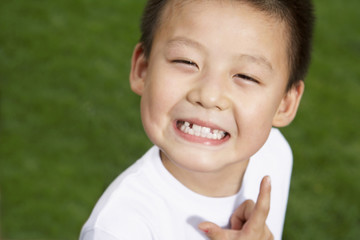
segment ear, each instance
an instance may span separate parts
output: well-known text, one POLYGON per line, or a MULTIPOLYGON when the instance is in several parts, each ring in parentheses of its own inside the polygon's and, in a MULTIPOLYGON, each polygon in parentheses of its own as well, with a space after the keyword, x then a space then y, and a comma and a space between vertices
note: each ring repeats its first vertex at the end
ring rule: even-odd
POLYGON ((143 48, 141 43, 138 43, 135 47, 134 51, 133 52, 131 64, 130 79, 130 84, 132 91, 141 96, 143 92, 147 70, 148 64, 147 60, 145 56, 143 48))
POLYGON ((300 81, 297 85, 293 87, 287 92, 283 98, 273 119, 273 123, 272 123, 274 127, 283 127, 289 125, 295 117, 302 96, 304 91, 304 82, 300 81))

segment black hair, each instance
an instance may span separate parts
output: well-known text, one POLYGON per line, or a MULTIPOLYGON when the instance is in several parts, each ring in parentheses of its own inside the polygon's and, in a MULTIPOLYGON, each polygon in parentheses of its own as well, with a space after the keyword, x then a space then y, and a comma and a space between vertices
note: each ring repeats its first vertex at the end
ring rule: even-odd
MULTIPOLYGON (((297 85, 299 82, 304 80, 309 67, 311 56, 314 21, 315 20, 313 6, 311 0, 234 0, 245 3, 265 13, 278 18, 286 23, 289 35, 288 54, 289 59, 288 64, 290 71, 287 89, 288 90, 297 85)), ((157 29, 161 23, 162 17, 166 4, 174 0, 148 0, 144 10, 141 25, 141 39, 140 39, 146 57, 150 56, 151 49, 154 37, 157 29)))

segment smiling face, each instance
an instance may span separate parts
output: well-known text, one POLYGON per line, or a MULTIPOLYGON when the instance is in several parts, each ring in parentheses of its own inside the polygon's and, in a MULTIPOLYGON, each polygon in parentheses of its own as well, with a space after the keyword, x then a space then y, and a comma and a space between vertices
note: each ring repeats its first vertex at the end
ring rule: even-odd
POLYGON ((162 159, 165 165, 175 176, 177 172, 208 173, 228 173, 232 171, 245 170, 248 159, 265 143, 272 126, 284 126, 291 122, 295 114, 303 89, 302 83, 287 93, 285 91, 289 74, 287 63, 287 49, 286 26, 277 19, 260 12, 248 5, 232 1, 203 1, 188 1, 180 7, 175 8, 170 2, 154 39, 150 57, 146 58, 139 44, 134 51, 130 81, 132 89, 141 96, 141 116, 145 130, 150 140, 162 149, 162 159))

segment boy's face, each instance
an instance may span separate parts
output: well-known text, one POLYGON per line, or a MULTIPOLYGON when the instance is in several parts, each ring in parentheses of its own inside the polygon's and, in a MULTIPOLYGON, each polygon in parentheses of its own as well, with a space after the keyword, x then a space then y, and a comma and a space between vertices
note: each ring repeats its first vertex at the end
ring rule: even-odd
POLYGON ((264 144, 273 125, 284 126, 290 123, 294 116, 303 90, 303 83, 286 94, 285 90, 288 79, 287 33, 283 23, 247 5, 231 1, 189 1, 174 11, 168 7, 162 22, 155 36, 150 56, 146 59, 139 44, 134 53, 130 78, 132 89, 141 96, 141 116, 145 130, 151 141, 162 149, 162 160, 173 170, 189 170, 193 172, 224 172, 242 166, 264 144))

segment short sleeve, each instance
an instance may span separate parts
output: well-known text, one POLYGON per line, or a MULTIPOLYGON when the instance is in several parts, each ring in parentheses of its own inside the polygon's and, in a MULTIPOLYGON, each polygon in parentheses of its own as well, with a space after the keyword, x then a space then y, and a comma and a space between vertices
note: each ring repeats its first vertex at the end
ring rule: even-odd
POLYGON ((105 231, 104 231, 100 229, 93 229, 89 230, 82 232, 79 239, 82 240, 117 240, 120 238, 117 238, 110 234, 105 231))
POLYGON ((151 227, 142 219, 137 216, 127 215, 120 221, 113 221, 109 222, 105 221, 101 221, 94 226, 90 228, 84 228, 80 236, 80 240, 155 240, 154 235, 151 230, 151 227))

